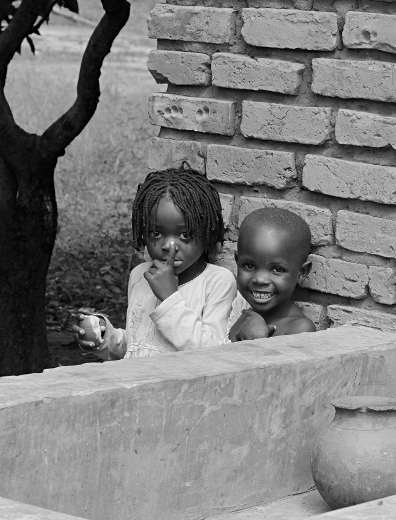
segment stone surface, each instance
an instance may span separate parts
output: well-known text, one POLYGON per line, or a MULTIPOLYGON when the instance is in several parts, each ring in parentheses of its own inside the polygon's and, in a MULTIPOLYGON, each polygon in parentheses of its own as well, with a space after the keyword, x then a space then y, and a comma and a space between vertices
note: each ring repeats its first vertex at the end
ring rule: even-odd
POLYGON ((232 210, 234 200, 234 196, 233 195, 225 194, 220 194, 220 198, 222 209, 223 219, 225 227, 228 228, 230 224, 230 222, 232 210))
POLYGON ((315 325, 317 330, 323 330, 327 329, 328 325, 327 314, 326 307, 325 306, 308 302, 304 302, 296 301, 296 304, 303 312, 315 325))
POLYGON ((293 496, 288 497, 272 502, 236 512, 223 515, 216 515, 205 520, 300 520, 329 511, 330 509, 321 497, 317 489, 293 496))
POLYGON ((312 520, 390 520, 394 520, 396 507, 396 496, 392 496, 369 502, 350 507, 337 510, 311 517, 312 520))
POLYGON ((244 218, 251 212, 262 207, 276 207, 289 210, 297 214, 306 221, 310 228, 311 232, 313 245, 331 245, 334 241, 332 223, 332 215, 330 210, 301 203, 277 199, 273 199, 253 197, 246 197, 242 196, 239 217, 239 227, 244 218))
POLYGON ((235 277, 237 273, 237 269, 235 260, 236 242, 226 241, 223 246, 220 250, 216 257, 216 264, 226 268, 232 272, 235 277))
POLYGON ((369 266, 369 291, 374 301, 388 305, 392 305, 396 303, 396 273, 394 268, 382 266, 383 267, 369 266))
POLYGON ((182 166, 183 162, 187 162, 191 168, 205 174, 206 145, 196 141, 188 141, 151 137, 148 143, 148 158, 147 165, 150 170, 162 170, 170 168, 177 168, 182 166))
POLYGON ((151 12, 148 21, 148 38, 178 40, 195 42, 218 43, 230 43, 233 36, 235 24, 235 13, 233 9, 227 8, 216 8, 200 6, 182 6, 157 4, 151 12))
POLYGON ((210 84, 211 80, 211 57, 202 53, 156 50, 152 50, 149 55, 147 65, 149 70, 158 83, 172 83, 178 85, 197 85, 206 86, 210 84))
POLYGON ((396 64, 377 61, 366 60, 358 61, 343 60, 337 59, 315 58, 312 60, 313 72, 313 77, 312 88, 313 92, 325 96, 344 98, 357 98, 390 102, 396 102, 396 64))
POLYGON ((309 256, 312 261, 312 270, 301 286, 319 291, 357 299, 361 299, 367 297, 368 271, 367 267, 361 264, 335 259, 328 259, 318 255, 313 254, 309 256))
POLYGON ((377 49, 385 52, 396 53, 396 16, 384 14, 376 13, 357 12, 349 11, 346 15, 344 29, 342 35, 344 46, 355 49, 377 49))
POLYGON ((259 139, 268 140, 290 142, 305 144, 321 144, 330 138, 331 127, 330 123, 331 109, 322 107, 303 107, 270 103, 243 101, 242 106, 242 115, 241 132, 246 137, 254 137, 259 139))
POLYGON ((258 185, 262 184, 282 190, 296 185, 297 181, 297 172, 295 164, 295 154, 288 152, 268 151, 270 150, 239 148, 241 147, 209 144, 207 151, 207 174, 209 179, 227 183, 236 184, 258 185))
POLYGON ((304 187, 311 191, 315 191, 336 197, 355 199, 366 201, 371 201, 386 204, 396 204, 396 193, 395 189, 396 181, 396 168, 387 166, 382 166, 359 162, 349 161, 322 156, 312 155, 305 156, 305 165, 303 169, 302 183, 304 187))
POLYGON ((248 56, 228 53, 215 53, 212 58, 212 83, 217 86, 235 89, 263 90, 272 92, 276 92, 293 95, 298 95, 305 66, 294 62, 264 58, 252 58, 248 56))
POLYGON ((333 50, 337 47, 337 13, 306 11, 287 9, 248 9, 242 10, 244 24, 242 28, 242 35, 246 42, 254 46, 276 48, 318 50, 328 51, 333 50))
POLYGON ((396 327, 396 315, 389 313, 384 313, 373 310, 358 308, 350 306, 334 305, 330 305, 327 309, 328 318, 333 322, 333 327, 339 327, 347 324, 352 325, 360 325, 387 332, 395 333, 396 327))
POLYGON ((72 516, 54 511, 49 510, 0 497, 0 519, 3 520, 86 520, 81 517, 72 516))
POLYGON ((338 244, 347 249, 359 252, 365 252, 378 255, 389 258, 396 258, 396 221, 379 218, 368 215, 342 210, 337 213, 336 228, 336 239, 338 244))
POLYGON ((318 432, 331 421, 333 410, 329 403, 333 398, 346 395, 396 395, 396 355, 395 336, 367 328, 345 327, 326 331, 244 342, 187 353, 163 354, 157 357, 53 369, 40 374, 2 378, 0 386, 0 495, 66 513, 101 520, 128 520, 133 510, 134 520, 180 520, 230 512, 307 490, 312 484, 309 466, 309 456, 312 443, 318 432))
POLYGON ((149 104, 148 108, 150 121, 152 124, 181 130, 193 130, 193 131, 227 135, 233 135, 235 131, 235 111, 236 103, 232 101, 182 96, 169 94, 152 94, 149 99, 149 104))
POLYGON ((378 148, 390 145, 396 149, 396 118, 377 115, 371 113, 348 110, 339 110, 336 119, 335 133, 336 139, 340 144, 349 144, 357 146, 365 146, 378 148))

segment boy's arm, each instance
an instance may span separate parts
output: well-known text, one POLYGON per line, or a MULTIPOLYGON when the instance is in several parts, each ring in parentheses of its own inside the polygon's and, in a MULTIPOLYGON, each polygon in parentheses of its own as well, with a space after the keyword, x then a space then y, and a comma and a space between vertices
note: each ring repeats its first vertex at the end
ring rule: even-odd
POLYGON ((234 277, 229 271, 219 273, 209 282, 206 290, 207 300, 204 305, 202 316, 196 311, 188 307, 180 292, 176 292, 164 300, 149 316, 166 339, 179 351, 187 350, 224 344, 226 335, 227 322, 231 309, 232 302, 236 294, 236 289, 234 277))
POLYGON ((263 317, 251 309, 245 309, 230 332, 230 338, 233 342, 237 341, 252 340, 260 338, 267 338, 271 336, 277 328, 273 325, 267 325, 267 324, 263 317))

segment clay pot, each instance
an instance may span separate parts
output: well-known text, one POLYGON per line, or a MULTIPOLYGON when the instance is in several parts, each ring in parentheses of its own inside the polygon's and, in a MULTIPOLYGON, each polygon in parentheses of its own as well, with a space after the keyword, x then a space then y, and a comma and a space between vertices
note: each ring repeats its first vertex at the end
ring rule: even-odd
POLYGON ((359 396, 337 399, 331 403, 335 408, 335 416, 332 423, 324 430, 315 443, 311 460, 311 468, 314 481, 319 492, 328 505, 333 508, 346 507, 396 494, 396 399, 381 397, 359 396))

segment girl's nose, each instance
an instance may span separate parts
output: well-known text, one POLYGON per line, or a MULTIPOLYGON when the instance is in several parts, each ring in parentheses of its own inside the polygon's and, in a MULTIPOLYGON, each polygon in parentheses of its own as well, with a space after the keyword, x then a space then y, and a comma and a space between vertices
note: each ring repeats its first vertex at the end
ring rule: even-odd
POLYGON ((179 250, 179 248, 175 240, 170 238, 171 239, 167 239, 163 242, 162 249, 168 251, 169 251, 170 244, 172 241, 175 245, 176 252, 180 251, 179 250))

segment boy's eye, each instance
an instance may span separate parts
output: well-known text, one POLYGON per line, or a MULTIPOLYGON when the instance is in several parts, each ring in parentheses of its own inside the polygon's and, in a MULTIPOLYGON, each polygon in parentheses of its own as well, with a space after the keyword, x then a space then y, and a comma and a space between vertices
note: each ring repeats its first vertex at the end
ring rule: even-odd
POLYGON ((242 267, 248 270, 252 270, 254 269, 254 265, 251 263, 248 262, 244 263, 242 267))
POLYGON ((273 268, 273 271, 278 274, 286 272, 285 271, 285 269, 283 267, 277 266, 273 268))

